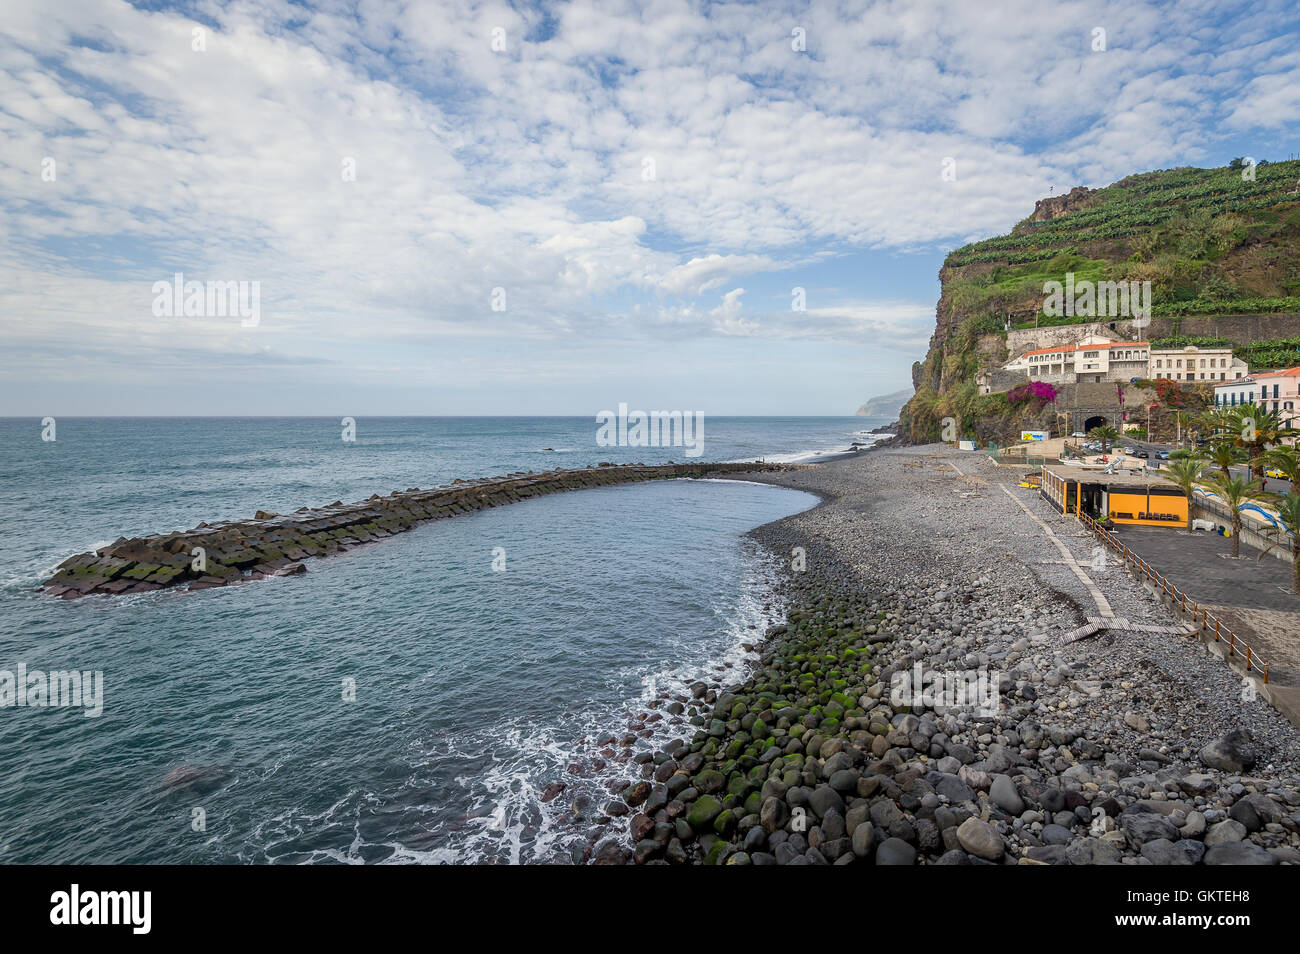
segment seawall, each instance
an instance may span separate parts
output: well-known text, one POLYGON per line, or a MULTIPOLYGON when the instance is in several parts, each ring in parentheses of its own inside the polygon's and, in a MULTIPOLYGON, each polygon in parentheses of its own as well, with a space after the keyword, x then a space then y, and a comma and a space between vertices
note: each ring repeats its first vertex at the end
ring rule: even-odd
POLYGON ((760 462, 606 466, 540 473, 520 473, 472 481, 462 481, 430 490, 414 488, 349 504, 338 502, 319 509, 301 508, 289 516, 259 511, 255 519, 214 524, 202 523, 192 530, 119 540, 103 548, 69 557, 41 587, 49 594, 68 599, 94 594, 123 595, 180 586, 195 590, 304 571, 303 559, 330 555, 411 529, 423 523, 556 492, 656 479, 689 478, 802 469, 801 465, 767 464, 760 462))

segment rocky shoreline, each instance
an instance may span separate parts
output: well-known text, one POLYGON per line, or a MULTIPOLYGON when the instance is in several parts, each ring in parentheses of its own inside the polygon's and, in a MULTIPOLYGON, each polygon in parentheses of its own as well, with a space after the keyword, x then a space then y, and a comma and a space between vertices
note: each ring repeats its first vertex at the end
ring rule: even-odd
POLYGON ((339 501, 317 510, 303 507, 289 516, 259 511, 252 520, 200 525, 192 530, 115 541, 109 546, 67 558, 39 588, 67 600, 89 595, 127 595, 180 586, 192 591, 305 572, 304 559, 336 554, 410 529, 422 523, 557 492, 647 480, 795 472, 802 466, 758 462, 649 465, 598 465, 579 470, 519 473, 473 481, 455 480, 452 485, 426 490, 411 488, 347 505, 339 501))
POLYGON ((588 855, 595 864, 1300 864, 1300 731, 1244 688, 1239 675, 1192 636, 1168 631, 1178 620, 1118 566, 1097 563, 1092 540, 992 462, 939 445, 879 450, 793 473, 750 477, 818 493, 823 505, 752 532, 789 567, 802 547, 807 569, 786 573, 787 618, 754 647, 749 677, 735 684, 697 682, 688 692, 661 696, 649 706, 664 720, 657 744, 632 734, 606 744, 639 767, 639 780, 617 785, 588 855), (997 689, 994 707, 932 707, 896 689, 918 666, 925 671, 985 674, 997 689), (1063 641, 1092 611, 1080 567, 1120 617, 1167 631, 1108 631, 1074 642, 1063 641), (1079 566, 1069 567, 1031 515, 1051 527, 1079 566), (627 830, 608 821, 629 815, 627 830))

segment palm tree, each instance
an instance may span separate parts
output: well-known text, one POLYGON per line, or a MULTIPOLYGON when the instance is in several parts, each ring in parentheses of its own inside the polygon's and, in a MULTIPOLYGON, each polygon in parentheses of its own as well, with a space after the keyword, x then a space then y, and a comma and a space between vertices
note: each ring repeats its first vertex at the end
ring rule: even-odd
POLYGON ((1209 461, 1220 469, 1223 478, 1227 479, 1231 477, 1230 466, 1243 462, 1243 455, 1240 449, 1229 440, 1225 438, 1219 438, 1212 441, 1209 454, 1209 461))
POLYGON ((1236 421, 1233 407, 1220 405, 1213 407, 1200 416, 1199 421, 1200 429, 1213 438, 1223 432, 1239 433, 1239 429, 1235 427, 1236 421))
POLYGON ((1282 437, 1295 432, 1283 421, 1277 412, 1269 411, 1252 403, 1233 408, 1234 443, 1245 450, 1251 474, 1263 484, 1263 466, 1260 460, 1269 445, 1278 443, 1282 437))
POLYGON ((1093 428, 1088 432, 1090 439, 1102 441, 1102 454, 1107 454, 1111 441, 1118 440, 1120 436, 1116 429, 1107 423, 1093 428))
POLYGON ((1165 478, 1179 487, 1186 499, 1188 519, 1187 532, 1192 534, 1193 492, 1207 461, 1203 458, 1195 455, 1191 455, 1172 460, 1162 473, 1165 478))
POLYGON ((1300 494, 1300 450, 1293 446, 1279 445, 1268 450, 1261 456, 1266 466, 1281 471, 1290 482, 1292 494, 1300 494))
POLYGON ((1278 502, 1277 509, 1278 515, 1283 524, 1290 535, 1290 551, 1293 558, 1292 592, 1300 595, 1300 494, 1293 491, 1283 495, 1278 502))
POLYGON ((1234 558, 1240 556, 1240 534, 1242 525, 1240 510, 1241 505, 1248 501, 1262 499, 1275 496, 1253 488, 1251 482, 1244 478, 1226 478, 1217 475, 1209 481, 1210 486, 1218 493, 1231 514, 1232 532, 1232 554, 1234 558))

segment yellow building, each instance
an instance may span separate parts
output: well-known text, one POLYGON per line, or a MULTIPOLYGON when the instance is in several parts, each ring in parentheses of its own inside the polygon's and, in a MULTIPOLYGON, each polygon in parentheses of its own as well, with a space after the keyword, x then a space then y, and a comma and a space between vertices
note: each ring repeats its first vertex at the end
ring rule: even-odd
POLYGON ((1108 518, 1114 523, 1187 528, 1188 523, 1188 508, 1186 498, 1178 488, 1154 475, 1107 474, 1098 469, 1061 465, 1043 466, 1040 493, 1062 514, 1086 513, 1097 519, 1108 518))

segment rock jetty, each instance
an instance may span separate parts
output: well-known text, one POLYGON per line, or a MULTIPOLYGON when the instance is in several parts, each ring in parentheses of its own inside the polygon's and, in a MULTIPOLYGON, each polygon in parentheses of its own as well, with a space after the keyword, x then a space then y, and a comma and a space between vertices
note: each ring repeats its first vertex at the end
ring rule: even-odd
POLYGON ((281 515, 259 510, 252 520, 200 525, 191 530, 116 541, 107 547, 69 557, 41 587, 49 594, 69 600, 92 594, 125 595, 181 586, 194 590, 304 572, 304 559, 330 555, 405 531, 426 522, 557 492, 656 479, 690 478, 795 470, 799 466, 757 463, 599 465, 577 470, 520 473, 453 484, 427 490, 412 488, 350 504, 339 502, 317 509, 302 508, 290 515, 281 515))

